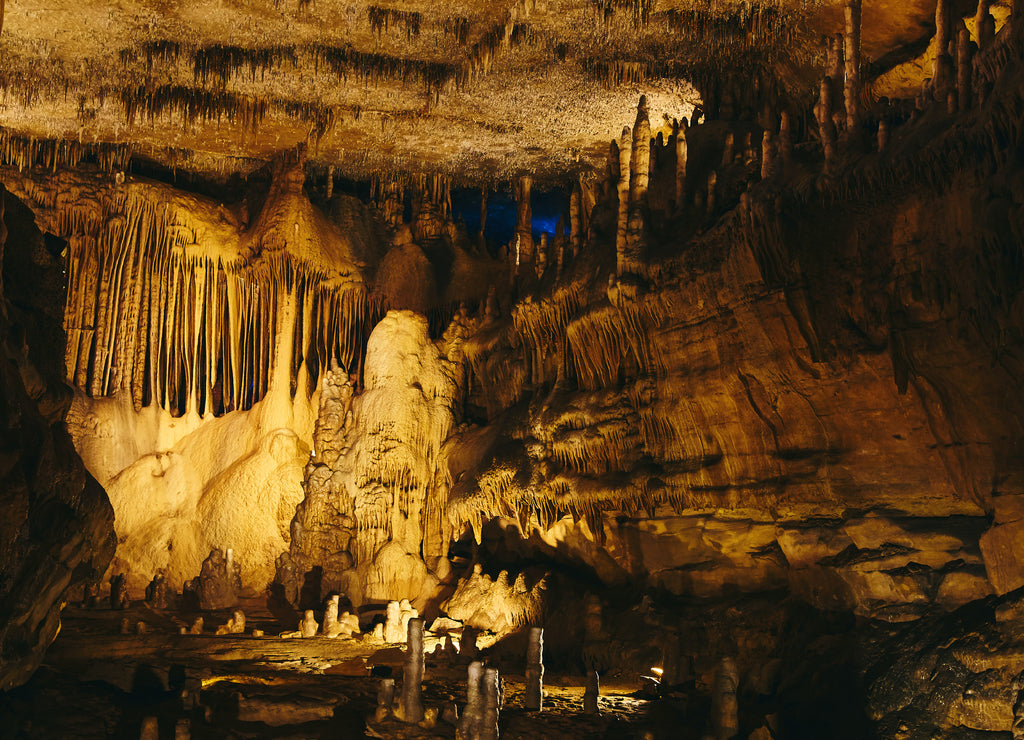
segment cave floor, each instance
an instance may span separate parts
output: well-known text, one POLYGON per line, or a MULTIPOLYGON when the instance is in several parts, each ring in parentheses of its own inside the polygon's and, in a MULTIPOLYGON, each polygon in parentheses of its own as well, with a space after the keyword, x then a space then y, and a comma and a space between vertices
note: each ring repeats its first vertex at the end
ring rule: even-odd
MULTIPOLYGON (((291 614, 273 613, 256 599, 243 604, 247 635, 214 635, 217 626, 226 623, 231 611, 203 613, 207 625, 202 635, 178 634, 198 613, 154 611, 140 604, 124 609, 68 607, 63 611, 61 632, 47 654, 44 665, 27 685, 0 696, 0 735, 21 738, 138 738, 145 717, 157 717, 160 738, 174 738, 176 723, 187 718, 193 738, 455 738, 455 726, 440 719, 429 729, 391 719, 378 723, 373 716, 380 677, 394 676, 400 693, 404 648, 351 639, 251 637, 253 627, 275 636, 292 628, 291 614), (136 633, 138 622, 145 622, 145 633, 136 633), (124 619, 132 634, 121 634, 124 619)), ((604 678, 597 717, 582 714, 583 676, 549 671, 545 678, 545 711, 528 713, 523 707, 524 677, 513 666, 502 672, 505 692, 499 727, 503 738, 578 738, 691 737, 679 724, 685 715, 685 699, 645 699, 636 677, 604 678)), ((428 639, 423 704, 440 710, 454 702, 461 711, 465 698, 466 666, 455 657, 431 654, 428 639)))

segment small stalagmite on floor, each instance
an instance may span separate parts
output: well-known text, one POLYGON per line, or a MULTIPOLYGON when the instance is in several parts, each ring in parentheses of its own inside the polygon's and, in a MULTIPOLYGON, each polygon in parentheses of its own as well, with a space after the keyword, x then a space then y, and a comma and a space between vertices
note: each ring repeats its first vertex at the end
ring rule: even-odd
POLYGON ((479 737, 479 729, 483 721, 484 709, 484 695, 482 691, 482 682, 484 671, 483 664, 477 660, 468 665, 467 674, 467 696, 466 704, 458 725, 457 736, 460 740, 474 740, 479 737))
POLYGON ((392 678, 383 678, 378 685, 377 700, 377 704, 375 717, 378 722, 382 721, 390 717, 393 711, 395 690, 395 680, 392 678))
POLYGON ((529 633, 529 641, 527 651, 526 680, 524 703, 527 710, 541 711, 543 702, 543 628, 533 627, 529 633))
POLYGON ((731 740, 737 736, 739 730, 737 692, 739 680, 738 669, 734 659, 727 657, 721 660, 715 672, 712 702, 712 708, 715 740, 731 740))
POLYGON ((424 717, 424 711, 422 701, 422 686, 424 667, 424 623, 422 618, 412 618, 408 624, 408 632, 407 653, 403 678, 403 712, 405 721, 412 723, 421 721, 424 717))
POLYGON ((584 714, 595 715, 599 713, 598 699, 600 690, 599 677, 598 671, 593 670, 587 671, 586 684, 583 702, 583 710, 584 714))

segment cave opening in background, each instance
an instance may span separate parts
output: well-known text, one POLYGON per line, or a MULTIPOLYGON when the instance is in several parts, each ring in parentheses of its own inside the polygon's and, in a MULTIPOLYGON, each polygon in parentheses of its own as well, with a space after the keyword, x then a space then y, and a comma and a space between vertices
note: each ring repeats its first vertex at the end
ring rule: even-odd
MULTIPOLYGON (((484 235, 489 251, 495 253, 501 246, 511 242, 515 235, 517 209, 511 186, 507 185, 487 194, 487 212, 484 235)), ((569 191, 558 186, 548 189, 534 188, 530 197, 532 216, 532 237, 539 242, 541 234, 547 233, 550 239, 554 237, 559 218, 563 219, 568 234, 569 191)), ((482 191, 478 188, 460 188, 452 190, 451 197, 453 216, 464 223, 467 232, 472 238, 480 233, 482 191)))

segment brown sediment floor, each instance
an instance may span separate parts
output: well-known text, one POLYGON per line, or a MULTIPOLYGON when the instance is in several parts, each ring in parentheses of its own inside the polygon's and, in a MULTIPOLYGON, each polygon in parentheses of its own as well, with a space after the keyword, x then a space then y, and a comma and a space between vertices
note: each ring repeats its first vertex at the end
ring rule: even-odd
MULTIPOLYGON (((206 612, 202 635, 180 635, 180 627, 189 625, 197 614, 154 611, 139 605, 123 611, 74 607, 65 608, 61 633, 47 655, 45 665, 29 684, 0 697, 0 724, 18 738, 138 738, 144 717, 157 717, 162 737, 172 738, 178 721, 188 719, 192 738, 455 738, 456 726, 441 720, 429 727, 406 724, 393 718, 378 722, 373 718, 380 678, 394 676, 400 692, 404 647, 354 639, 286 638, 276 636, 292 628, 286 614, 271 612, 256 599, 243 605, 247 618, 247 635, 215 635, 216 628, 228 620, 229 612, 206 612), (253 628, 263 630, 269 636, 251 637, 253 628), (137 634, 137 623, 145 622, 145 633, 137 634), (124 619, 131 633, 121 634, 124 619), (198 693, 194 703, 186 694, 198 693)), ((583 676, 549 673, 545 679, 544 710, 540 713, 523 710, 524 680, 520 668, 496 662, 503 675, 504 701, 499 725, 503 738, 585 738, 630 737, 684 737, 665 702, 637 696, 638 683, 627 679, 603 685, 598 717, 582 714, 583 676)), ((466 663, 454 655, 427 654, 423 705, 443 710, 454 703, 460 711, 465 700, 466 663)))

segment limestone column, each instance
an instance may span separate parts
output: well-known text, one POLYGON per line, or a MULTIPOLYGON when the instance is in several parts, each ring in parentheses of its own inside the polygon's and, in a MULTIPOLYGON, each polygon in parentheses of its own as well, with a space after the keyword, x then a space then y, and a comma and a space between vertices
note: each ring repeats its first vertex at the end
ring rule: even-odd
POLYGON ((527 651, 524 704, 527 710, 542 711, 543 681, 543 628, 533 627, 529 633, 529 641, 527 651))
POLYGON ((861 37, 861 0, 847 0, 845 7, 845 67, 846 77, 845 86, 846 128, 849 133, 853 135, 860 123, 861 114, 860 107, 860 69, 861 37))
POLYGON ((423 647, 424 625, 422 618, 409 619, 408 628, 407 652, 403 678, 403 707, 404 721, 408 723, 415 723, 421 721, 424 715, 422 701, 422 684, 424 668, 424 651, 423 647))

